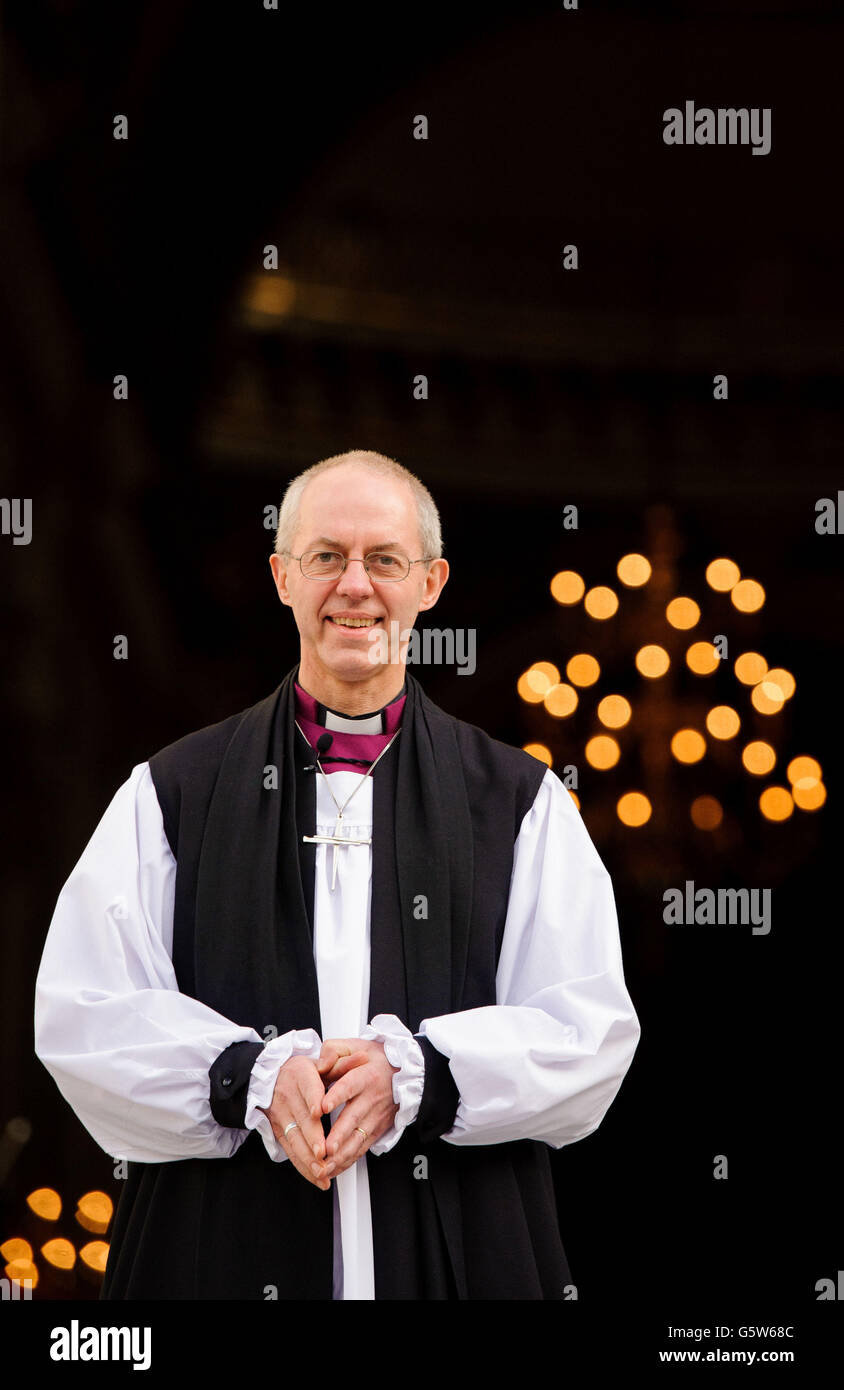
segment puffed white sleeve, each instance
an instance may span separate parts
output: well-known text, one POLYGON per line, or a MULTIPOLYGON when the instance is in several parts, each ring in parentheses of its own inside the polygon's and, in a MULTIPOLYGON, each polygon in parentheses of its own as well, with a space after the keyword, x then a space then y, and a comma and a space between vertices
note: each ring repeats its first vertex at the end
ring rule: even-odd
POLYGON ((549 768, 516 839, 508 907, 496 979, 496 1004, 425 1020, 419 1030, 448 1061, 460 1097, 453 1126, 442 1138, 456 1145, 480 1145, 525 1139, 542 1140, 556 1149, 589 1135, 599 1126, 626 1075, 641 1033, 624 978, 612 884, 568 791, 549 768))
POLYGON ((172 959, 175 862, 165 835, 161 812, 147 763, 138 765, 115 795, 60 894, 44 946, 35 992, 35 1051, 96 1143, 113 1156, 141 1162, 158 1162, 188 1158, 229 1158, 247 1137, 248 1129, 222 1127, 212 1116, 209 1099, 209 1069, 224 1049, 236 1042, 264 1043, 255 1030, 237 1025, 179 990, 172 959))

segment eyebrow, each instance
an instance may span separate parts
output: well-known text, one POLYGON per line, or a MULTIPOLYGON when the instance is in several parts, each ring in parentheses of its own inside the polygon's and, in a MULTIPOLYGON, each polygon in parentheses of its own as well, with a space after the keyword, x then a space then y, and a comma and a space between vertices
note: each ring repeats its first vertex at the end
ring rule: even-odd
MULTIPOLYGON (((403 550, 404 548, 400 542, 393 540, 388 540, 383 542, 373 543, 367 547, 366 553, 377 550, 403 550)), ((318 545, 326 545, 341 551, 346 548, 340 542, 332 538, 324 536, 319 536, 305 549, 312 549, 318 545)))

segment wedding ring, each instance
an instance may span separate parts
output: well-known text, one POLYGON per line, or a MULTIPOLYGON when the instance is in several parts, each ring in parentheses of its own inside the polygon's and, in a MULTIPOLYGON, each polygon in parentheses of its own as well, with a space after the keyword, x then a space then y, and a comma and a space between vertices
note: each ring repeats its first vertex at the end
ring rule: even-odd
POLYGON ((355 1126, 356 1130, 360 1132, 363 1137, 364 1143, 368 1138, 367 1132, 359 1126, 355 1126))
POLYGON ((297 1122, 293 1121, 286 1125, 283 1132, 285 1139, 290 1131, 298 1127, 297 1122))

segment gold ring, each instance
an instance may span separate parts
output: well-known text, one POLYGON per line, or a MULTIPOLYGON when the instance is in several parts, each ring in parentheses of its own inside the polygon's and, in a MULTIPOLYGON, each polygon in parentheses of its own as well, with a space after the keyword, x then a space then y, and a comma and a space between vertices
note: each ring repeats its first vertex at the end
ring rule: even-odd
POLYGON ((362 1134, 364 1142, 368 1139, 368 1135, 367 1135, 366 1131, 359 1126, 355 1126, 356 1130, 362 1134))

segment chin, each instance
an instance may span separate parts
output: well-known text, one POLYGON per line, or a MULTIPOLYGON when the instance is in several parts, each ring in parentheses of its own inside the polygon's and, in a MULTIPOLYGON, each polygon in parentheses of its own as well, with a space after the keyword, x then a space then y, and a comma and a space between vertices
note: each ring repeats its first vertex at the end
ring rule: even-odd
POLYGON ((324 662, 326 667, 337 680, 360 682, 369 679, 384 671, 386 663, 369 661, 369 648, 365 651, 357 651, 346 653, 342 655, 333 654, 331 659, 324 662))

